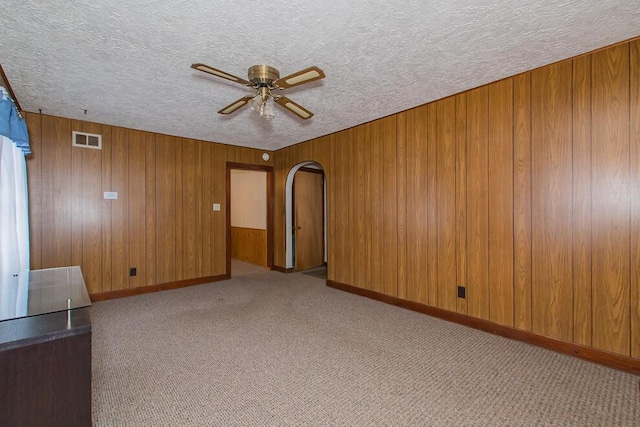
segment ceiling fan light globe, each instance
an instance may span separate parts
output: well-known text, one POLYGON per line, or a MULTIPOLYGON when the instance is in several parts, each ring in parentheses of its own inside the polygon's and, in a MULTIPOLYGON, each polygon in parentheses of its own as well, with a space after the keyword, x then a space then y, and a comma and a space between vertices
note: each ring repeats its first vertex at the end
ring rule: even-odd
POLYGON ((260 113, 261 117, 267 120, 271 120, 274 118, 273 107, 272 103, 267 101, 262 104, 260 108, 260 113))
POLYGON ((259 96, 257 96, 255 97, 249 101, 249 106, 252 112, 253 111, 259 111, 261 106, 261 100, 259 96))

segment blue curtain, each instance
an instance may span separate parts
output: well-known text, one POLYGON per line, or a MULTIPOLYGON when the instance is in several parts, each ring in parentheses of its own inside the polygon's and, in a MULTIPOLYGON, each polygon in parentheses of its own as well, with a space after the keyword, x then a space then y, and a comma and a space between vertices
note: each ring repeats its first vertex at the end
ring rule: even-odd
POLYGON ((0 102, 0 135, 4 136, 10 140, 27 155, 31 153, 26 122, 19 114, 15 105, 7 93, 6 89, 0 87, 0 91, 2 92, 2 99, 0 102))
POLYGON ((25 120, 20 116, 13 102, 4 88, 0 87, 1 98, 0 103, 0 282, 6 282, 8 277, 12 277, 29 268, 28 199, 26 166, 25 155, 30 153, 29 139, 25 120))

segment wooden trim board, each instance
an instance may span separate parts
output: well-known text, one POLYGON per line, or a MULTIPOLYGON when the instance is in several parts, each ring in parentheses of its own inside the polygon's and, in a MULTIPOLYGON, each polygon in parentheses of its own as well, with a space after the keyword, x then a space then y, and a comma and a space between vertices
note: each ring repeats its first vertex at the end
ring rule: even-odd
POLYGON ((326 280, 327 286, 350 293, 358 295, 445 320, 508 338, 531 344, 560 353, 565 354, 613 368, 629 372, 636 375, 640 375, 640 360, 584 346, 547 337, 497 324, 489 321, 411 301, 401 299, 369 290, 356 287, 331 280, 326 280))
POLYGON ((290 273, 294 272, 294 269, 292 268, 287 268, 275 265, 271 265, 271 270, 276 271, 283 273, 290 273))
POLYGON ((160 284, 156 285, 144 286, 135 288, 118 290, 93 294, 90 294, 90 298, 92 302, 102 301, 144 294, 169 290, 198 285, 230 279, 230 276, 226 274, 204 277, 160 284))

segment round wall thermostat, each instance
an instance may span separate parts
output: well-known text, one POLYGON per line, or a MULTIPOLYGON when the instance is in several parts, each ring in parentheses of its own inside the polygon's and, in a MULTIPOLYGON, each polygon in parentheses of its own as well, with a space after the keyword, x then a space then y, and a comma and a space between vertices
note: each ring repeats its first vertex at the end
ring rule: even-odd
POLYGON ((262 155, 262 159, 265 161, 267 161, 271 158, 270 157, 268 153, 263 153, 262 155))

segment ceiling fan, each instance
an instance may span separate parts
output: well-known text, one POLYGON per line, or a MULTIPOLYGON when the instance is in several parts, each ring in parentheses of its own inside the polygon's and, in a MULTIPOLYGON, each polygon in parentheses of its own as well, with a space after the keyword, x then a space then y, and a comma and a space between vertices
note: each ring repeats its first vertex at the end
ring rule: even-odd
POLYGON ((191 68, 247 86, 251 87, 256 90, 255 94, 244 96, 220 110, 218 114, 231 114, 247 104, 259 112, 260 116, 266 119, 274 118, 272 101, 303 119, 310 119, 314 114, 305 108, 286 97, 272 93, 273 91, 285 89, 307 83, 324 78, 325 74, 320 68, 313 66, 281 78, 278 70, 268 65, 254 65, 248 69, 248 80, 243 79, 236 76, 201 63, 191 64, 191 68))

